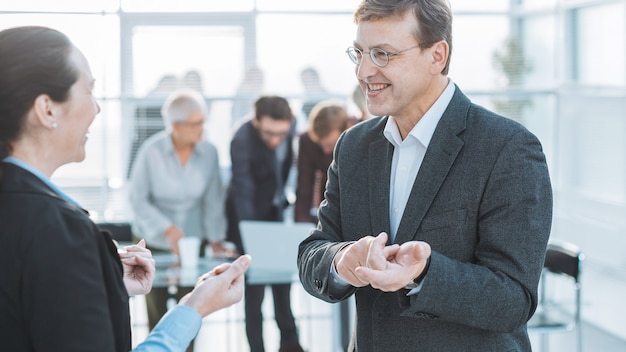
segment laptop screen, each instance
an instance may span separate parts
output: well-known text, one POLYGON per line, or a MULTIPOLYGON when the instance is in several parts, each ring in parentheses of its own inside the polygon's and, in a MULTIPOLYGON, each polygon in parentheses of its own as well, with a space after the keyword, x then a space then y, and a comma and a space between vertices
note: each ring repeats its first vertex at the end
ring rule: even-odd
POLYGON ((297 256, 299 244, 308 237, 314 225, 310 223, 290 223, 266 221, 258 221, 244 220, 239 223, 243 246, 247 254, 251 254, 252 260, 246 275, 247 283, 252 284, 264 284, 287 283, 297 281, 297 256))

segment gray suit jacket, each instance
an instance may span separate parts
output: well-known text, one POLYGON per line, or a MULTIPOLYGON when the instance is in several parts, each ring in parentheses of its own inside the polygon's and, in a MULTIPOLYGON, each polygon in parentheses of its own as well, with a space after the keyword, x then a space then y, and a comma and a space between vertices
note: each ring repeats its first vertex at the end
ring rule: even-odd
POLYGON ((420 292, 408 299, 404 291, 385 293, 370 286, 338 290, 329 288, 330 273, 333 257, 347 241, 355 241, 364 236, 390 231, 389 212, 389 184, 393 147, 382 134, 387 118, 378 118, 355 125, 340 138, 329 170, 326 197, 319 210, 318 228, 299 246, 298 263, 301 282, 309 294, 329 302, 338 302, 356 293, 357 316, 355 345, 358 351, 531 351, 525 324, 536 308, 538 283, 551 226, 552 208, 552 192, 545 158, 538 139, 522 126, 472 103, 458 88, 437 126, 414 184, 396 235, 397 244, 413 240, 427 241, 433 250, 429 269, 420 292))

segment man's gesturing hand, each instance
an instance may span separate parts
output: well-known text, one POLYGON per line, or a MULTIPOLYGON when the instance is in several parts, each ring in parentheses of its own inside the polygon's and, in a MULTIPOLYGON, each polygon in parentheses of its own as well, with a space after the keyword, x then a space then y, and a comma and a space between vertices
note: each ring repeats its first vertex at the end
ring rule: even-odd
POLYGON ((385 247, 381 250, 379 246, 371 246, 366 265, 355 268, 355 275, 362 281, 367 282, 373 287, 388 292, 396 291, 404 287, 415 278, 419 276, 424 269, 431 252, 431 248, 426 242, 418 241, 410 241, 399 246, 393 245, 385 247), (383 262, 381 256, 386 259, 383 262))

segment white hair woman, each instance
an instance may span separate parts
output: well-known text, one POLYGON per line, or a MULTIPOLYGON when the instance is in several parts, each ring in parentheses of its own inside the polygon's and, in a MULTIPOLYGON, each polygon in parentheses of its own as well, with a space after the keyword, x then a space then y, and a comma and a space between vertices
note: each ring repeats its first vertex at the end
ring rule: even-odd
MULTIPOLYGON (((178 241, 185 237, 198 237, 203 243, 209 243, 212 253, 219 256, 233 256, 234 252, 227 250, 223 245, 226 234, 226 221, 224 207, 224 189, 219 167, 217 148, 203 137, 208 109, 203 96, 197 91, 189 89, 181 89, 170 93, 161 110, 166 129, 150 137, 143 143, 137 155, 131 176, 129 194, 134 217, 133 223, 134 233, 147 240, 152 251, 157 252, 179 254, 178 241)), ((160 319, 167 311, 167 302, 169 295, 166 288, 155 288, 146 297, 149 328, 153 329, 160 319)), ((177 294, 179 299, 192 288, 180 288, 177 294)))

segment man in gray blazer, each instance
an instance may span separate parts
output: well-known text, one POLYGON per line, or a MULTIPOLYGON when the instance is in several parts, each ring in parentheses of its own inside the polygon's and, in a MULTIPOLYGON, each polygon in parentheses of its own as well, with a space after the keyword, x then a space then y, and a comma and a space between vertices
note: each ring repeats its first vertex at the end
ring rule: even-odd
POLYGON ((531 351, 526 324, 536 308, 538 283, 550 230, 552 213, 552 192, 545 158, 538 139, 522 126, 472 103, 447 76, 451 50, 451 12, 446 0, 364 0, 356 11, 357 36, 347 53, 356 66, 356 75, 366 95, 368 111, 379 117, 358 124, 345 132, 337 143, 328 173, 325 200, 320 207, 318 226, 299 247, 298 262, 301 282, 309 294, 329 302, 337 302, 356 295, 356 326, 351 347, 358 351, 531 351))

